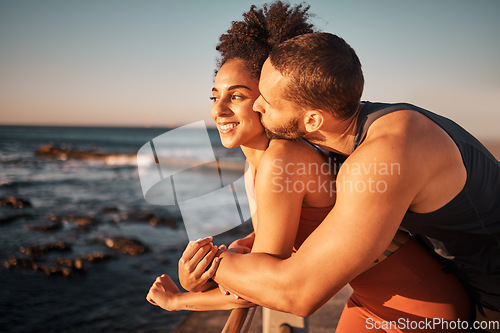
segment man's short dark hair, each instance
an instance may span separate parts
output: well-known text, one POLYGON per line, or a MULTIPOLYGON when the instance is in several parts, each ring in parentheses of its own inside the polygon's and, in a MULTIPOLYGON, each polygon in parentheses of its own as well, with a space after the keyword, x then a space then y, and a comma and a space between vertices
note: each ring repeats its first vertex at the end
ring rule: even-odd
POLYGON ((272 66, 283 75, 289 78, 290 82, 283 92, 283 98, 292 102, 300 109, 316 109, 328 111, 340 119, 345 119, 354 114, 360 101, 363 89, 364 80, 360 62, 355 52, 341 37, 328 33, 308 33, 288 40, 274 47, 269 56, 272 66))

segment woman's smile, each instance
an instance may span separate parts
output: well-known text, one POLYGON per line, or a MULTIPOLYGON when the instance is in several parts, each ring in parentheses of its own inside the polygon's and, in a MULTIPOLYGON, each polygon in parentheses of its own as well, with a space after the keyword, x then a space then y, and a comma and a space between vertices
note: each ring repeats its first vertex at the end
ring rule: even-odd
POLYGON ((226 134, 230 132, 240 124, 239 122, 217 122, 218 129, 220 134, 226 134))

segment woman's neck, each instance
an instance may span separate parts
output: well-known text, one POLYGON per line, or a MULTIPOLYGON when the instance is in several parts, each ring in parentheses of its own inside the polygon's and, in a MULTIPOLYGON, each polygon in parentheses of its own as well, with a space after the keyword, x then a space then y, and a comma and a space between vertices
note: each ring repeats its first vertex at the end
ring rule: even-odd
POLYGON ((252 144, 246 144, 240 146, 248 162, 256 169, 258 166, 261 158, 268 147, 270 141, 268 137, 264 135, 258 139, 253 141, 252 144))

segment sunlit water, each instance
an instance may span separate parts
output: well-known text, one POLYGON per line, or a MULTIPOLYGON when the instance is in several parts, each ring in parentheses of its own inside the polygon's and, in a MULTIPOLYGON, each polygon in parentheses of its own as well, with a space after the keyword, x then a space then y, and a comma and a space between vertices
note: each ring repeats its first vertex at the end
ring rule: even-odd
MULTIPOLYGON (((23 257, 19 248, 63 241, 71 245, 71 251, 62 253, 49 252, 39 260, 43 263, 51 263, 59 257, 72 258, 97 251, 112 255, 113 259, 102 262, 85 262, 85 273, 68 276, 47 276, 42 272, 29 269, 0 267, 0 332, 167 332, 179 323, 187 312, 169 313, 146 302, 145 297, 150 286, 158 274, 167 273, 176 278, 177 262, 188 240, 178 208, 174 206, 166 207, 152 206, 144 200, 137 170, 135 155, 140 147, 149 140, 166 131, 165 129, 111 128, 18 127, 0 126, 0 198, 12 196, 28 200, 33 207, 18 209, 4 206, 0 208, 0 220, 16 215, 10 222, 0 224, 0 263, 14 256, 23 257), (33 153, 41 146, 47 144, 82 150, 93 150, 100 153, 124 155, 103 160, 60 160, 37 156, 33 153), (106 247, 103 239, 116 236, 134 237, 151 250, 143 255, 134 256, 118 253, 106 247), (45 232, 27 229, 27 227, 50 223, 51 214, 59 218, 76 217, 91 217, 95 224, 82 229, 74 223, 66 221, 55 231, 45 232), (140 217, 146 213, 178 221, 178 227, 154 226, 140 217)), ((217 155, 242 157, 240 151, 228 151, 221 146, 216 131, 208 130, 217 155)), ((227 242, 248 230, 222 235, 216 242, 227 242)), ((189 148, 188 137, 182 144, 189 148)), ((197 186, 189 183, 182 186, 197 186)))

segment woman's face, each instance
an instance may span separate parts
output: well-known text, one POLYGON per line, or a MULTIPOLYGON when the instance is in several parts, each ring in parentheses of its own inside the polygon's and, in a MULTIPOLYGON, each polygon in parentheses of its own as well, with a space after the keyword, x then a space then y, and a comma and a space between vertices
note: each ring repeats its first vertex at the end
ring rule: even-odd
POLYGON ((265 136, 264 129, 260 121, 259 114, 253 110, 253 104, 259 95, 258 84, 258 80, 252 77, 241 59, 232 59, 225 63, 218 71, 212 91, 212 117, 216 123, 220 136, 222 144, 227 148, 233 148, 242 145, 251 147, 253 142, 257 142, 265 136))

